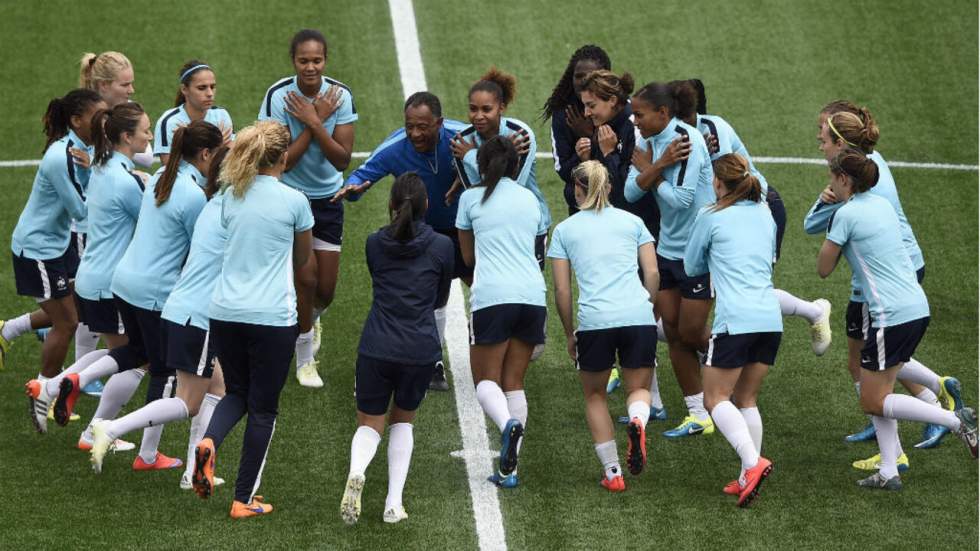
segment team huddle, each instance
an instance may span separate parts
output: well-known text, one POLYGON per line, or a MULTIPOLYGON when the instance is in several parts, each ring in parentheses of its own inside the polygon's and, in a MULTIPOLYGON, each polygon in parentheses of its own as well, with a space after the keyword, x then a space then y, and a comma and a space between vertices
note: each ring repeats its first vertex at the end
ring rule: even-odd
MULTIPOLYGON (((39 309, 0 321, 0 369, 15 339, 34 332, 43 340, 39 374, 26 383, 30 419, 39 434, 77 419, 73 409, 82 392, 100 397, 97 410, 78 440, 97 473, 107 466, 107 452, 136 449, 124 436, 143 428, 133 470, 183 469, 179 487, 208 499, 224 481, 215 475, 216 457, 227 434, 245 417, 244 441, 230 515, 236 519, 271 513, 274 508, 257 493, 294 355, 298 383, 311 389, 324 386, 317 361, 322 323, 336 292, 346 209, 381 180, 393 175, 388 204, 390 223, 368 237, 364 252, 374 291, 359 343, 355 372, 357 423, 340 513, 346 523, 358 522, 367 470, 388 427, 388 493, 382 519, 393 524, 408 518, 402 496, 413 452, 415 415, 428 390, 448 390, 443 357, 451 281, 458 279, 469 288, 470 365, 480 406, 500 431, 500 456, 488 482, 505 489, 519 486, 518 463, 529 417, 525 373, 546 347, 548 265, 568 355, 577 367, 603 489, 618 493, 627 489, 606 396, 621 386, 626 395, 626 468, 633 477, 645 470, 648 423, 668 420, 656 374, 658 342, 664 342, 688 412, 663 437, 678 440, 720 432, 736 451, 740 466, 721 490, 746 508, 757 496, 774 463, 762 454, 763 423, 757 401, 763 383, 778 354, 785 317, 802 317, 810 328, 813 353, 822 356, 832 343, 829 300, 801 300, 771 283, 788 220, 781 200, 726 119, 706 113, 705 85, 697 79, 636 85, 630 73, 614 74, 608 54, 594 45, 575 51, 540 115, 551 120, 554 167, 563 184, 568 217, 555 226, 537 175, 538 142, 530 126, 506 112, 516 94, 516 77, 492 67, 468 91, 468 123, 444 118, 439 97, 427 91, 410 95, 404 105, 404 127, 394 131, 347 178, 358 116, 351 88, 324 75, 328 47, 321 32, 303 29, 292 38, 289 53, 296 73, 269 86, 253 124, 235 130, 229 113, 215 104, 216 70, 202 60, 189 60, 179 70, 176 103, 153 122, 133 96, 134 65, 118 51, 83 55, 79 88, 51 101, 42 121, 48 142, 28 200, 10 239, 17 294, 36 299, 39 309), (165 424, 191 420, 186 459, 165 456, 158 448, 165 424), (148 374, 144 407, 119 415, 148 374), (62 369, 73 340, 76 361, 62 369), (158 156, 161 167, 152 175, 145 173, 158 156)), ((804 219, 805 233, 825 235, 816 270, 827 278, 843 256, 853 273, 846 322, 849 370, 869 424, 847 441, 878 440, 879 454, 853 465, 872 472, 859 486, 899 491, 909 463, 898 436, 897 419, 925 423, 920 449, 936 446, 952 431, 977 459, 976 412, 963 404, 959 380, 936 373, 912 357, 929 324, 930 308, 921 286, 926 265, 886 161, 875 148, 880 132, 868 108, 837 100, 818 112, 818 141, 829 166, 827 184, 804 219), (893 392, 898 379, 910 394, 893 392)))

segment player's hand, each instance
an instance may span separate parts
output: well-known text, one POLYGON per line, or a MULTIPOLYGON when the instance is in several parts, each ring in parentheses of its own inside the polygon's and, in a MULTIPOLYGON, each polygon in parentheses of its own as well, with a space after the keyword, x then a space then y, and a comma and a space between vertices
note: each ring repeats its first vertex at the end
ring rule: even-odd
POLYGON ((641 173, 653 167, 652 153, 652 149, 643 150, 639 147, 634 147, 634 148, 631 158, 632 165, 641 173))
POLYGON ((516 149, 519 156, 522 155, 526 155, 530 149, 530 136, 525 130, 521 129, 521 130, 510 135, 510 138, 516 149))
POLYGON ((142 181, 145 186, 149 181, 151 177, 149 174, 143 171, 139 170, 133 170, 132 173, 133 174, 137 175, 142 181))
POLYGON ((286 102, 285 111, 305 125, 309 127, 317 126, 323 124, 319 117, 316 108, 310 101, 294 92, 288 92, 285 99, 286 102))
POLYGON ((594 125, 591 119, 584 117, 584 114, 574 105, 568 105, 565 110, 566 121, 574 134, 580 138, 585 137, 591 137, 594 131, 594 125))
POLYGON ((569 355, 573 362, 577 362, 577 339, 574 333, 567 336, 566 339, 566 343, 567 351, 569 355))
POLYGON ((691 145, 689 141, 682 138, 677 138, 666 148, 662 155, 658 158, 657 162, 661 168, 665 168, 684 160, 687 160, 691 151, 691 145))
POLYGON ((84 169, 90 168, 91 160, 89 156, 86 151, 78 148, 70 148, 70 153, 72 157, 74 164, 84 169))
POLYGON ((463 159, 467 152, 473 149, 476 149, 475 136, 472 141, 466 140, 459 132, 451 139, 450 146, 454 157, 458 159, 463 159))
POLYGON ((374 183, 368 181, 360 184, 351 184, 343 186, 331 199, 331 203, 336 203, 341 201, 345 198, 349 200, 356 200, 360 195, 368 190, 374 183))
POLYGON ((456 195, 463 187, 463 186, 459 178, 456 178, 451 186, 444 196, 445 204, 447 207, 452 205, 456 199, 456 195))
POLYGON ((819 200, 826 204, 833 204, 839 202, 839 200, 836 195, 832 190, 829 185, 821 192, 819 200))
POLYGON ((710 155, 717 154, 720 148, 717 136, 714 135, 709 132, 704 134, 705 141, 710 155))
POLYGON ((589 160, 591 157, 591 142, 590 138, 584 137, 579 139, 576 143, 575 148, 576 153, 582 162, 589 160))
POLYGON ((324 122, 336 112, 339 107, 342 95, 342 87, 334 85, 324 94, 318 94, 313 103, 321 123, 324 122))
POLYGON ((231 147, 230 146, 232 142, 233 129, 229 126, 222 124, 218 125, 223 137, 223 145, 231 147))
POLYGON ((602 125, 597 130, 597 138, 600 151, 604 157, 609 155, 615 150, 618 143, 618 137, 609 125, 602 125))

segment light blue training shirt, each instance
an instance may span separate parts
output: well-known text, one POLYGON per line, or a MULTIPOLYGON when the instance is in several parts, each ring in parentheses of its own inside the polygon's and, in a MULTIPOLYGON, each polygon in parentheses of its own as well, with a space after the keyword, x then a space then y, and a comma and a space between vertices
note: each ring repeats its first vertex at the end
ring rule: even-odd
POLYGON ((690 239, 687 244, 684 257, 685 272, 692 277, 710 272, 712 285, 717 293, 712 334, 727 333, 731 335, 766 332, 781 332, 783 328, 781 311, 772 282, 773 261, 776 247, 776 226, 767 206, 761 202, 742 200, 717 212, 710 206, 703 208, 696 217, 690 239))
POLYGON ((600 211, 582 210, 558 224, 552 234, 548 252, 548 257, 568 260, 574 272, 578 287, 578 330, 582 331, 642 325, 656 325, 650 295, 638 276, 638 250, 641 245, 653 243, 654 239, 640 218, 628 212, 609 206, 600 211))
POLYGON ((114 152, 106 164, 94 167, 90 179, 88 196, 86 201, 89 221, 86 247, 79 266, 75 282, 75 291, 81 297, 89 300, 112 299, 111 283, 117 265, 125 253, 132 239, 141 207, 145 185, 139 176, 131 172, 135 165, 131 159, 119 152, 114 152))
POLYGON ((464 191, 460 196, 456 222, 457 229, 473 231, 475 243, 475 268, 470 298, 471 312, 501 304, 526 304, 545 307, 545 283, 535 256, 534 241, 539 224, 540 212, 536 198, 529 190, 509 178, 501 178, 487 202, 482 202, 486 187, 478 186, 464 191))
POLYGON ((290 327, 298 323, 293 271, 293 249, 295 234, 313 228, 314 222, 309 201, 302 193, 285 185, 273 176, 258 175, 241 198, 235 197, 229 188, 222 203, 221 225, 229 232, 221 272, 214 290, 210 308, 210 319, 267 326, 290 327))
MULTIPOLYGON (((158 120, 155 129, 153 145, 153 153, 157 155, 170 154, 172 138, 176 130, 191 123, 191 119, 186 111, 185 103, 164 112, 158 120)), ((217 106, 213 106, 205 112, 204 121, 212 124, 224 132, 226 130, 233 130, 232 119, 226 110, 217 106)))
MULTIPOLYGON (((343 186, 343 171, 337 170, 323 154, 316 140, 312 140, 309 146, 295 166, 282 175, 282 182, 302 192, 310 199, 319 199, 333 196, 343 186)), ((306 127, 305 125, 286 111, 286 97, 289 92, 293 92, 304 98, 294 76, 279 80, 268 89, 259 111, 258 120, 274 120, 289 127, 292 140, 296 140, 306 127)), ((323 76, 319 94, 325 94, 334 86, 338 86, 342 89, 338 109, 322 124, 327 132, 332 135, 337 125, 351 124, 359 119, 351 92, 345 84, 325 76, 323 76)))
POLYGON ((744 144, 732 126, 720 116, 714 115, 699 115, 697 117, 697 127, 702 134, 707 133, 715 136, 718 142, 719 150, 710 156, 712 161, 716 160, 723 155, 732 153, 740 155, 749 162, 749 171, 759 180, 762 190, 762 197, 765 198, 768 190, 768 184, 765 178, 754 164, 752 158, 744 144))

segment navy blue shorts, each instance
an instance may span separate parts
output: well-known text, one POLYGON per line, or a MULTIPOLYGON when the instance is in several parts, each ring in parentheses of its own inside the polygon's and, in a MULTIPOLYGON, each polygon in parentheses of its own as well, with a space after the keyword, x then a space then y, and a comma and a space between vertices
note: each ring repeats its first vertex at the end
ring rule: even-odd
POLYGON ((486 345, 502 343, 512 338, 520 340, 532 345, 543 344, 545 340, 545 327, 547 316, 547 311, 545 307, 525 304, 501 304, 480 309, 471 313, 471 345, 486 345))
POLYGON ((882 328, 871 328, 861 351, 860 365, 864 369, 872 371, 883 371, 891 367, 907 362, 911 358, 924 335, 930 322, 929 316, 894 326, 882 328))
POLYGON ((684 264, 682 260, 673 260, 662 257, 658 254, 657 259, 660 276, 660 290, 679 288, 682 298, 697 300, 709 300, 715 297, 710 282, 710 274, 705 274, 694 277, 688 276, 684 269, 684 264))
POLYGON ((389 404, 393 399, 396 406, 404 411, 416 411, 424 398, 433 374, 435 364, 415 365, 402 364, 368 357, 359 354, 356 363, 355 390, 357 410, 369 415, 382 415, 388 411, 389 404))
POLYGON ((467 266, 463 259, 458 234, 457 228, 439 229, 434 229, 435 232, 449 237, 453 243, 455 259, 454 264, 454 278, 472 278, 474 271, 473 267, 467 266))
POLYGON ((332 248, 314 243, 314 249, 323 250, 334 250, 339 251, 342 244, 344 216, 344 208, 343 201, 331 202, 331 198, 324 198, 320 199, 310 199, 310 204, 314 220, 314 225, 312 231, 313 238, 332 248))
POLYGON ((108 334, 123 334, 124 330, 114 299, 89 300, 75 293, 74 297, 79 321, 87 326, 93 333, 108 334))
POLYGON ((785 232, 787 221, 787 216, 785 207, 780 195, 776 189, 769 185, 767 192, 766 200, 777 229, 776 238, 776 260, 780 259, 781 245, 785 232))
POLYGON ((149 363, 149 372, 153 375, 170 376, 174 375, 173 371, 167 368, 164 357, 163 338, 161 330, 161 311, 144 309, 130 304, 118 296, 114 296, 114 301, 123 325, 128 340, 128 344, 110 350, 109 355, 117 362, 120 371, 137 368, 149 363))
POLYGON ((775 362, 782 336, 782 332, 762 332, 731 335, 727 333, 713 334, 710 339, 705 365, 717 368, 741 368, 752 363, 760 363, 771 366, 775 362))
POLYGON ((69 263, 68 268, 70 280, 74 280, 87 244, 87 234, 83 233, 78 233, 73 231, 70 238, 68 250, 72 253, 68 258, 69 263))
POLYGON ((182 371, 206 378, 211 378, 215 362, 217 358, 216 349, 209 337, 209 332, 189 324, 181 325, 162 318, 161 323, 163 332, 164 346, 167 368, 182 371))
POLYGON ((620 367, 625 369, 646 368, 656 367, 657 325, 640 326, 626 326, 576 332, 577 369, 589 372, 600 372, 612 369, 618 356, 620 367))
MULTIPOLYGON (((865 340, 868 338, 870 326, 870 317, 867 302, 858 302, 851 300, 848 304, 845 317, 845 325, 847 337, 856 340, 865 340)), ((925 265, 916 271, 917 280, 921 284, 924 279, 925 273, 925 265)))
POLYGON ((22 255, 12 254, 12 261, 14 273, 16 290, 18 295, 32 297, 40 302, 67 297, 72 293, 69 284, 71 277, 69 271, 73 261, 77 266, 77 260, 72 260, 73 253, 70 247, 62 256, 53 259, 43 260, 30 259, 22 255))

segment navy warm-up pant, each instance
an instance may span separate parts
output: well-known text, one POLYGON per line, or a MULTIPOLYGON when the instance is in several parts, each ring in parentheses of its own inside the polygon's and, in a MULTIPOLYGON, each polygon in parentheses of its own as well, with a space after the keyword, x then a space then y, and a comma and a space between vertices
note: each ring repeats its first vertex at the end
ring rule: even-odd
POLYGON ((247 418, 238 475, 235 487, 235 500, 246 503, 251 501, 259 486, 266 455, 274 431, 280 394, 287 378, 295 344, 299 331, 298 326, 276 327, 215 320, 210 321, 211 336, 218 348, 218 356, 224 376, 226 394, 217 405, 204 437, 212 439, 216 448, 246 413, 247 418))

